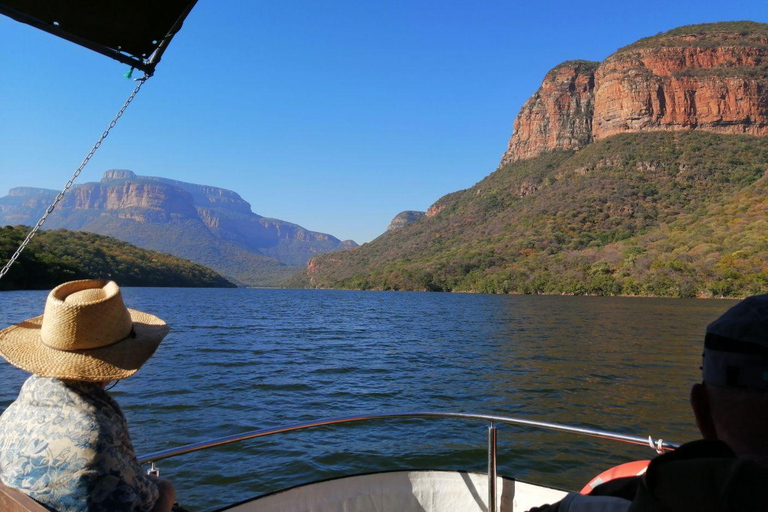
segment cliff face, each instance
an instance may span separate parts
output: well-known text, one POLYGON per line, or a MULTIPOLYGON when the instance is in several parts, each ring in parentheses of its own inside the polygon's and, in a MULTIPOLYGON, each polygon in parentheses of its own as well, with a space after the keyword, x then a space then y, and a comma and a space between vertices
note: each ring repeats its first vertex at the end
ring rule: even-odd
POLYGON ((61 207, 77 210, 91 210, 124 211, 144 210, 143 214, 135 220, 141 222, 162 222, 175 218, 191 218, 196 216, 196 211, 192 203, 191 195, 182 190, 175 190, 163 185, 138 181, 127 181, 118 183, 91 183, 73 188, 70 194, 66 195, 61 207))
POLYGON ((760 73, 762 62, 768 63, 768 48, 744 47, 679 47, 675 48, 655 48, 621 51, 608 58, 598 69, 595 78, 594 139, 628 131, 699 129, 723 133, 768 135, 768 80, 764 70, 760 73))
POLYGON ((533 157, 544 151, 554 149, 577 149, 592 141, 592 118, 594 98, 594 76, 598 63, 583 61, 572 61, 561 64, 548 73, 538 91, 527 101, 514 121, 513 132, 508 149, 502 160, 502 165, 517 160, 533 157))
POLYGON ((541 87, 523 107, 514 122, 514 131, 501 165, 535 156, 545 151, 581 149, 587 143, 620 133, 696 129, 722 133, 768 135, 768 25, 748 22, 737 22, 682 27, 661 35, 641 40, 616 52, 598 65, 579 61, 564 63, 548 73, 541 87))

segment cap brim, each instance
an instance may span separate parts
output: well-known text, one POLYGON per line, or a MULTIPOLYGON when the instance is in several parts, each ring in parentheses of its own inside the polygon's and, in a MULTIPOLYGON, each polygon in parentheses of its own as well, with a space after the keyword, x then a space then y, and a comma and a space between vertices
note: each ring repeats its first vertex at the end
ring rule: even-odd
POLYGON ((135 335, 108 346, 88 350, 70 351, 56 350, 45 345, 40 336, 43 316, 39 316, 0 331, 0 354, 10 363, 19 368, 40 376, 57 378, 67 380, 80 380, 97 382, 123 379, 132 375, 151 357, 169 330, 168 326, 164 321, 153 315, 129 309, 135 335))

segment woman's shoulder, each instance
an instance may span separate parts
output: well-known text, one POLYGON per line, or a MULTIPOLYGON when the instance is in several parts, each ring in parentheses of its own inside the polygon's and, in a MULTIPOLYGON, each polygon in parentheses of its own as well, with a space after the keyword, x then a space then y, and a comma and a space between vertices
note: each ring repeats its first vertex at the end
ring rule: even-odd
POLYGON ((24 427, 25 431, 44 429, 57 436, 72 435, 90 437, 91 434, 110 429, 112 425, 123 428, 124 418, 118 406, 97 383, 61 380, 33 375, 23 385, 17 399, 5 412, 1 418, 5 428, 16 428, 24 427))
POLYGON ((58 405, 62 405, 73 401, 77 401, 81 397, 86 397, 93 394, 99 386, 95 383, 54 378, 35 375, 31 375, 22 386, 17 400, 38 404, 54 403, 58 405))
POLYGON ((58 408, 71 407, 95 412, 104 409, 120 409, 99 383, 73 380, 67 380, 33 375, 23 384, 17 401, 25 403, 25 405, 58 408))

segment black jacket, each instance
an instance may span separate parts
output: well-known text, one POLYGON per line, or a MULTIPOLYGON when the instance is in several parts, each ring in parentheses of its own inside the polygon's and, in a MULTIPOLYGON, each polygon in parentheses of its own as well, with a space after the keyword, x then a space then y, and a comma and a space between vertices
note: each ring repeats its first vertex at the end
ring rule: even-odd
MULTIPOLYGON (((578 502, 578 510, 590 510, 589 497, 606 496, 627 499, 627 512, 768 512, 768 468, 748 459, 737 458, 727 445, 719 441, 700 440, 685 444, 676 450, 657 457, 651 462, 644 476, 615 479, 594 488, 588 496, 572 501, 567 498, 557 503, 534 508, 530 512, 566 512, 578 502)), ((596 499, 594 510, 601 509, 596 499)))

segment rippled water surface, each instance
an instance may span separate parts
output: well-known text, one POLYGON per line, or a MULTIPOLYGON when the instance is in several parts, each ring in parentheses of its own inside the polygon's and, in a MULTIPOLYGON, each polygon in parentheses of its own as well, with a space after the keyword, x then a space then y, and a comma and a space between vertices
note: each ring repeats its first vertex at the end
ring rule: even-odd
MULTIPOLYGON (((153 358, 133 377, 121 382, 111 392, 125 411, 139 455, 206 439, 323 418, 381 412, 432 411, 482 413, 571 424, 680 442, 697 437, 687 400, 690 385, 697 380, 704 326, 732 305, 732 301, 520 296, 296 290, 123 289, 127 306, 157 314, 173 328, 153 358)), ((458 468, 485 472, 487 424, 455 420, 388 421, 323 428, 258 439, 163 461, 159 469, 176 485, 181 503, 192 511, 204 511, 299 483, 346 474, 403 468, 458 468)), ((650 449, 499 425, 499 474, 574 490, 611 464, 652 456, 650 449)), ((42 313, 46 292, 0 292, 0 325, 5 326, 42 313)), ((15 398, 26 374, 0 361, 0 410, 15 398)))

